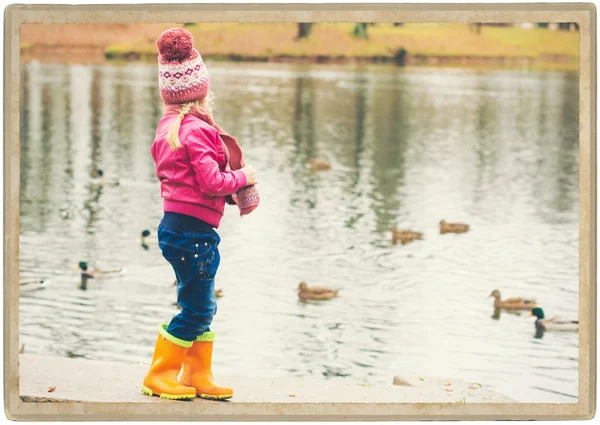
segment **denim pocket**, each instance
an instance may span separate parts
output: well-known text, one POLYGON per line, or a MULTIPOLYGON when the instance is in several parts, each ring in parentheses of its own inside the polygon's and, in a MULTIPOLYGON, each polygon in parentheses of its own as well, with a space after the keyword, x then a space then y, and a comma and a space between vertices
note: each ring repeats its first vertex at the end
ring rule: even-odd
POLYGON ((167 229, 159 228, 159 246, 162 251, 162 255, 172 266, 180 283, 186 283, 197 278, 203 281, 213 280, 220 261, 218 253, 218 246, 220 239, 216 233, 201 233, 175 232, 167 229))
POLYGON ((168 244, 162 244, 163 256, 171 265, 175 271, 178 281, 185 283, 195 278, 205 281, 214 279, 218 265, 218 260, 215 265, 215 259, 221 260, 216 253, 218 253, 216 245, 197 241, 193 241, 186 248, 168 244))
POLYGON ((203 266, 210 263, 213 259, 214 256, 213 251, 213 244, 205 239, 207 238, 191 238, 192 250, 191 248, 193 261, 197 266, 203 266))
POLYGON ((204 282, 212 281, 214 279, 220 260, 217 244, 214 240, 208 241, 203 238, 194 240, 194 248, 197 252, 192 255, 192 263, 194 267, 194 273, 197 278, 204 282))
POLYGON ((176 275, 178 282, 186 282, 191 278, 193 271, 191 264, 191 257, 188 251, 177 246, 163 243, 159 244, 163 256, 171 265, 176 275))

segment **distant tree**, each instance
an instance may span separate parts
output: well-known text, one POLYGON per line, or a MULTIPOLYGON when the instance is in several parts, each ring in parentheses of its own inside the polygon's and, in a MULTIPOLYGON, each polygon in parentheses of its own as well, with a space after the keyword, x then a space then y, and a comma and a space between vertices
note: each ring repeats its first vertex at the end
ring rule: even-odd
POLYGON ((307 38, 310 36, 312 28, 312 23, 298 23, 298 39, 307 38))
POLYGON ((567 23, 560 23, 558 24, 558 28, 559 30, 574 31, 578 31, 579 29, 579 27, 577 23, 569 22, 565 22, 567 23))
POLYGON ((405 65, 407 52, 404 48, 399 48, 396 52, 393 57, 394 61, 397 65, 401 66, 405 65))
POLYGON ((367 28, 367 24, 365 23, 357 23, 353 32, 354 36, 356 36, 364 39, 368 39, 367 28))
POLYGON ((476 34, 480 34, 481 32, 482 23, 469 23, 468 25, 469 29, 471 32, 475 32, 476 34))

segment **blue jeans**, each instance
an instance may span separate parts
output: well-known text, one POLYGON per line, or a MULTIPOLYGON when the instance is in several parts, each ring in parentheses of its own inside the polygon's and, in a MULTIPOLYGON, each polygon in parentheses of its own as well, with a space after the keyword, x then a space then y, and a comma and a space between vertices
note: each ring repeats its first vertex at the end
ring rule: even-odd
POLYGON ((220 257, 218 249, 220 237, 214 230, 204 233, 180 232, 164 228, 161 223, 158 228, 158 241, 163 256, 172 266, 177 278, 177 302, 182 309, 180 313, 172 319, 167 329, 169 334, 186 341, 193 341, 205 332, 210 330, 210 326, 217 309, 216 298, 214 292, 214 279, 220 263, 220 257))

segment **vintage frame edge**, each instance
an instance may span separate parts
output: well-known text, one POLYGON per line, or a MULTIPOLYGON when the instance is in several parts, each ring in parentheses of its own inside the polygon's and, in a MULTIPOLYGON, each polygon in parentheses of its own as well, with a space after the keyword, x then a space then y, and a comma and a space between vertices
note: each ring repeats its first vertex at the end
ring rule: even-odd
MULTIPOLYGON (((208 10, 223 14, 224 9, 241 13, 259 10, 273 13, 292 12, 323 12, 344 13, 361 10, 426 13, 439 10, 471 13, 509 10, 555 12, 567 9, 579 13, 589 13, 585 28, 589 38, 589 50, 582 50, 583 39, 580 31, 580 65, 591 59, 586 69, 580 67, 580 121, 590 129, 580 139, 580 154, 582 141, 588 141, 589 162, 583 164, 580 155, 580 250, 580 320, 583 312, 581 286, 589 286, 588 308, 589 318, 588 365, 588 397, 583 407, 564 414, 550 413, 560 406, 548 403, 517 403, 518 407, 532 407, 534 412, 516 415, 471 413, 451 408, 448 414, 370 415, 348 413, 361 405, 345 405, 347 414, 319 414, 316 419, 325 420, 399 420, 419 419, 432 420, 455 420, 459 417, 471 420, 511 418, 518 419, 590 419, 594 417, 596 406, 596 340, 595 336, 596 314, 596 239, 597 175, 596 152, 596 53, 596 9, 594 3, 468 4, 414 4, 191 4, 169 5, 176 8, 175 14, 191 9, 198 11, 208 10), (589 85, 589 114, 583 115, 582 105, 584 96, 582 76, 586 72, 589 85), (546 409, 545 414, 534 413, 541 409, 546 409), (588 226, 584 234, 581 230, 584 224, 588 226), (585 201, 587 209, 581 208, 585 201)), ((50 420, 83 418, 93 420, 108 419, 102 414, 75 413, 79 407, 95 405, 102 411, 109 407, 128 407, 131 403, 46 403, 59 409, 28 409, 44 403, 24 403, 19 399, 18 354, 18 289, 10 281, 18 272, 19 210, 19 170, 20 150, 19 133, 20 111, 19 105, 20 25, 27 20, 25 15, 31 11, 69 11, 82 13, 86 10, 94 10, 94 6, 50 5, 10 5, 5 8, 4 55, 4 197, 4 330, 5 414, 11 420, 26 420, 43 419, 50 420)), ((290 406, 284 403, 240 403, 241 410, 251 410, 232 415, 201 416, 205 420, 277 420, 277 415, 257 414, 254 408, 276 410, 284 409, 290 406)), ((151 420, 198 418, 201 409, 183 415, 129 414, 125 415, 118 410, 114 411, 109 419, 124 418, 138 420, 145 416, 151 420)), ((112 5, 109 14, 114 14, 123 9, 131 9, 141 15, 165 7, 165 3, 148 5, 112 5)), ((427 403, 407 404, 411 406, 420 406, 419 410, 443 410, 448 404, 427 403)), ((581 377, 582 349, 580 340, 579 403, 565 403, 562 407, 578 407, 582 405, 581 377)), ((311 419, 311 414, 301 414, 282 417, 287 420, 311 419)), ((468 410, 482 410, 477 407, 498 407, 490 404, 463 405, 468 410)), ((401 406, 403 403, 384 405, 380 408, 401 406)), ((157 403, 159 410, 167 405, 157 403)), ((129 23, 141 20, 128 18, 129 23)))

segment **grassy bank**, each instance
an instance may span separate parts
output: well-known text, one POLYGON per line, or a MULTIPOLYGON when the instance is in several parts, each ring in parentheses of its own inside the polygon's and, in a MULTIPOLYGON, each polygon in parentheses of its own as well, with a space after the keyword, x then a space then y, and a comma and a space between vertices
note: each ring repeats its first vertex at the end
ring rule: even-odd
MULTIPOLYGON (((493 63, 513 65, 529 65, 565 69, 578 69, 579 33, 535 28, 529 29, 514 27, 483 27, 480 34, 470 31, 467 24, 406 24, 398 27, 382 23, 368 27, 369 40, 353 37, 354 23, 319 23, 314 25, 309 38, 297 40, 297 25, 292 23, 201 23, 185 27, 194 34, 196 46, 206 59, 268 61, 345 62, 391 62, 399 58, 403 49, 407 54, 402 58, 406 64, 432 63, 450 64, 493 63)), ((42 49, 57 49, 63 46, 101 46, 107 59, 154 60, 156 56, 155 39, 162 30, 175 24, 122 24, 112 25, 23 25, 22 40, 31 52, 42 49)))

